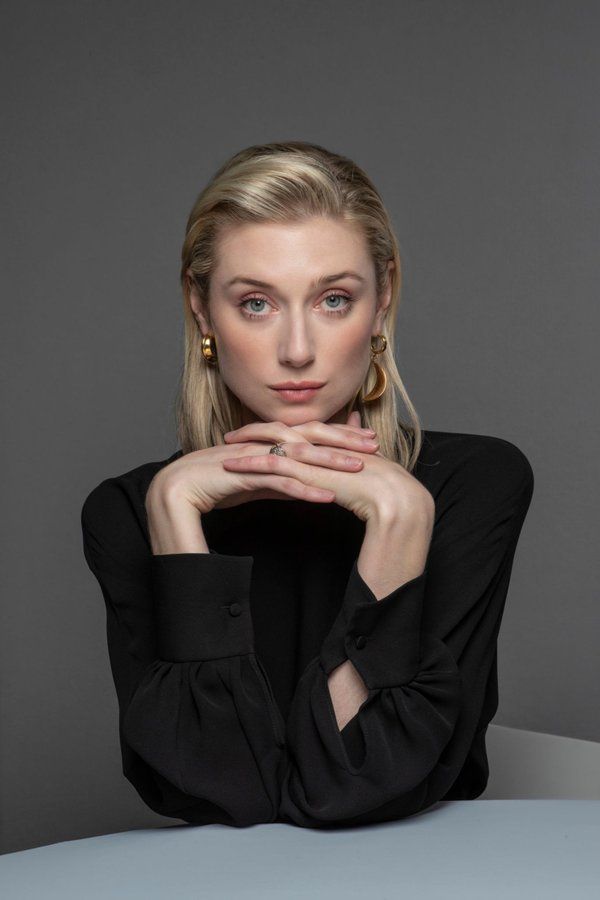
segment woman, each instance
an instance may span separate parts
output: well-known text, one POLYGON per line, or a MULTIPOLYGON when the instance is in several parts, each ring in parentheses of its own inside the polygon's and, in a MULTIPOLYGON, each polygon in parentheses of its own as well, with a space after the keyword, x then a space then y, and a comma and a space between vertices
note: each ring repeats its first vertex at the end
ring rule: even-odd
POLYGON ((533 491, 532 467, 520 449, 499 437, 423 430, 398 373, 392 352, 400 283, 400 258, 391 223, 376 188, 356 163, 316 145, 296 142, 249 147, 224 164, 197 199, 187 223, 181 267, 186 333, 185 364, 178 404, 180 451, 101 482, 86 498, 82 511, 85 556, 105 596, 110 660, 119 702, 123 772, 150 808, 161 814, 198 824, 221 823, 240 826, 277 821, 324 829, 407 817, 442 800, 476 798, 489 778, 484 733, 497 708, 497 639, 516 547, 533 491), (404 401, 410 424, 398 415, 398 399, 404 401))

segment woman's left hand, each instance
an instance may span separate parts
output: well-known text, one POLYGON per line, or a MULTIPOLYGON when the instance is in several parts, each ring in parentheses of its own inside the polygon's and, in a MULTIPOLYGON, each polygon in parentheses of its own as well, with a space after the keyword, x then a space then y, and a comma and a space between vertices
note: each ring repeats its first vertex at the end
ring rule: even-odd
MULTIPOLYGON (((302 475, 302 482, 335 491, 334 502, 350 511, 365 522, 374 517, 382 519, 406 513, 421 512, 425 506, 430 509, 434 506, 433 497, 425 487, 401 465, 385 457, 376 449, 364 450, 341 448, 362 463, 355 468, 339 469, 340 443, 339 430, 347 426, 332 425, 316 420, 289 427, 281 422, 254 422, 228 433, 225 438, 227 443, 263 441, 270 446, 279 441, 285 443, 285 457, 267 452, 225 459, 222 466, 231 471, 272 472, 290 477, 302 475)), ((358 413, 352 412, 346 425, 361 428, 358 413)))

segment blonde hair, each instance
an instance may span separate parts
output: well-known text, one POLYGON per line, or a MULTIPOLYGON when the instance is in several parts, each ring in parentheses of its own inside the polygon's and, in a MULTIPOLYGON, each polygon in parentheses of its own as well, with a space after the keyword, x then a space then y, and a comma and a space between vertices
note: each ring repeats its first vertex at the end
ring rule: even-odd
POLYGON ((404 386, 394 359, 394 337, 401 285, 401 270, 399 249, 390 219, 378 191, 363 170, 351 160, 315 144, 294 141, 251 146, 238 152, 219 168, 197 198, 189 215, 182 249, 180 278, 184 296, 185 342, 184 365, 176 403, 177 433, 183 454, 224 443, 224 433, 242 426, 242 404, 220 377, 218 368, 207 364, 202 353, 202 334, 190 304, 190 293, 193 287, 208 310, 209 279, 216 264, 216 243, 221 232, 231 225, 255 222, 294 222, 313 216, 328 216, 358 227, 365 236, 374 263, 378 296, 385 287, 390 259, 395 264, 391 274, 392 299, 383 321, 383 333, 387 339, 387 350, 374 358, 387 374, 387 388, 379 399, 365 403, 361 400, 371 388, 374 367, 370 366, 365 382, 354 400, 353 408, 359 410, 362 425, 376 430, 382 455, 399 463, 410 473, 414 467, 422 445, 422 431, 418 416, 404 386), (401 421, 398 410, 399 396, 408 410, 409 424, 401 421))

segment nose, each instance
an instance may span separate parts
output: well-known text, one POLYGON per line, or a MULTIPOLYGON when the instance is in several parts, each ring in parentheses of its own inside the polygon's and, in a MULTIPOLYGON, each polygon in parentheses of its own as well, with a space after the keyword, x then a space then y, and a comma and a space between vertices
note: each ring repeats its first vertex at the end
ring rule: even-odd
POLYGON ((300 367, 310 364, 314 359, 314 342, 309 330, 308 324, 301 314, 289 316, 288 321, 282 323, 282 330, 279 340, 279 363, 300 367))

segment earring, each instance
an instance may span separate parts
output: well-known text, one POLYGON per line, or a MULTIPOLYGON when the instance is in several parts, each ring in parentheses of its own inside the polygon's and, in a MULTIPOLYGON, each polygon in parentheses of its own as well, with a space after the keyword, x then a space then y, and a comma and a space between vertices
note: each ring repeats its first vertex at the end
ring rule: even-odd
POLYGON ((372 353, 371 362, 375 369, 376 375, 376 383, 372 390, 363 399, 363 403, 370 402, 379 398, 385 392, 387 385, 387 377, 385 372, 381 366, 375 361, 374 357, 380 353, 384 352, 387 346, 387 340, 384 334, 380 334, 371 337, 371 351, 372 353), (382 346, 373 346, 373 339, 377 340, 382 339, 382 346))
POLYGON ((214 335, 208 334, 204 336, 203 335, 201 343, 203 356, 207 363, 214 366, 217 364, 217 359, 216 346, 214 340, 214 335))

